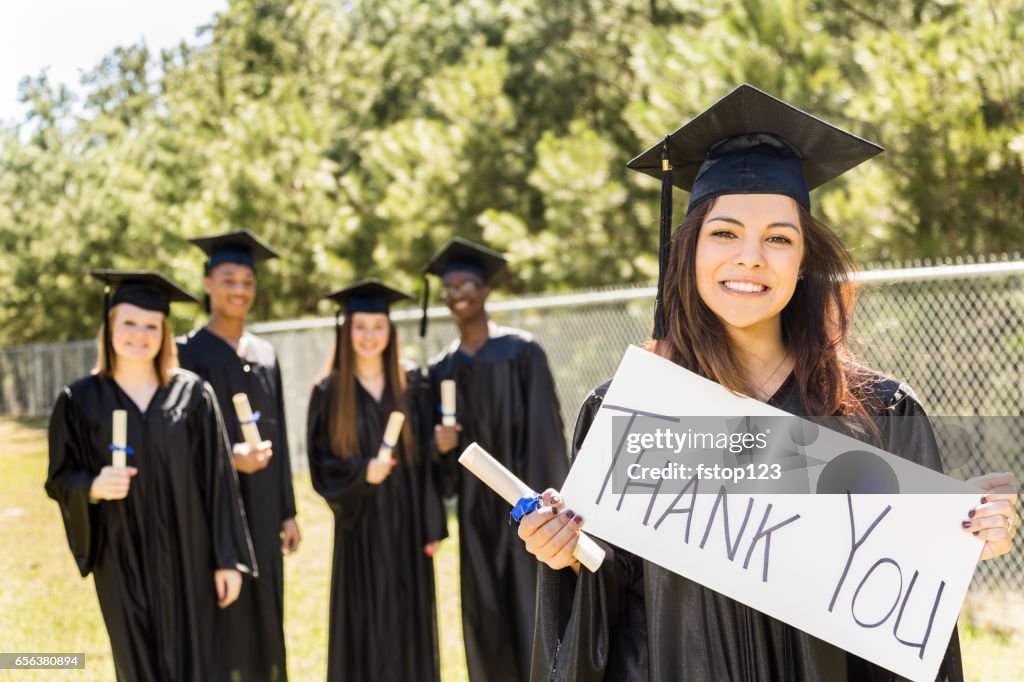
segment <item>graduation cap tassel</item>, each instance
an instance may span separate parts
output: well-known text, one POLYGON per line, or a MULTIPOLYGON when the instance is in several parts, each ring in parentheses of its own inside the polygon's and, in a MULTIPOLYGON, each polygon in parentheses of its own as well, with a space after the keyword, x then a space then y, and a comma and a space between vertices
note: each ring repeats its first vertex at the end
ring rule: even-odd
POLYGON ((104 361, 107 372, 112 374, 113 370, 112 363, 112 352, 111 348, 112 340, 110 330, 109 321, 111 306, 111 287, 107 284, 104 288, 103 323, 103 335, 104 361))
POLYGON ((334 372, 340 372, 340 360, 342 340, 342 336, 341 332, 342 326, 341 319, 342 315, 342 311, 340 308, 336 311, 335 321, 336 347, 333 362, 334 372))
POLYGON ((427 311, 429 303, 429 278, 424 274, 423 281, 422 316, 421 315, 419 334, 421 338, 425 337, 427 328, 427 311))
POLYGON ((662 166, 661 208, 660 221, 659 254, 659 275, 657 289, 654 328, 652 336, 655 340, 665 339, 667 332, 667 328, 663 300, 663 294, 666 273, 668 268, 668 256, 672 225, 672 193, 673 187, 670 157, 669 137, 666 135, 661 152, 662 166))

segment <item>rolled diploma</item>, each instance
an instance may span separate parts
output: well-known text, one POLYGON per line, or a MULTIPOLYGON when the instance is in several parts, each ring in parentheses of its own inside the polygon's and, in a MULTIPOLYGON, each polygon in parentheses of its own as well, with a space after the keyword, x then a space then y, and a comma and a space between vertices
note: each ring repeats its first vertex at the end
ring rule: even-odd
POLYGON ((456 385, 455 381, 450 379, 441 381, 442 426, 456 426, 456 385))
POLYGON ((394 411, 390 415, 385 430, 384 436, 376 458, 380 461, 388 461, 392 459, 392 450, 396 444, 405 420, 405 416, 402 412, 394 411))
POLYGON ((258 449, 262 441, 256 423, 252 422, 253 414, 247 395, 243 393, 237 393, 232 396, 232 400, 238 419, 241 424, 242 433, 246 443, 253 449, 258 449))
MULTIPOLYGON (((515 506, 522 497, 533 497, 537 494, 475 442, 468 446, 459 458, 459 462, 511 505, 515 506)), ((573 556, 592 572, 596 572, 605 557, 605 551, 585 534, 580 532, 577 545, 573 552, 573 556)))
POLYGON ((112 435, 112 443, 115 449, 112 452, 112 465, 116 468, 126 468, 127 426, 127 414, 126 410, 113 410, 112 435))

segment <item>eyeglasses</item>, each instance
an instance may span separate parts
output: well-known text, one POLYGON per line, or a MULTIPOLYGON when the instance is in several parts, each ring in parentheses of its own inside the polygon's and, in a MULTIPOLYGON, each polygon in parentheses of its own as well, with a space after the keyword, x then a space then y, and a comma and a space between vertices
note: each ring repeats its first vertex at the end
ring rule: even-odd
POLYGON ((476 280, 472 279, 468 279, 455 284, 441 286, 441 293, 442 299, 447 299, 453 296, 461 294, 470 294, 479 292, 482 288, 482 284, 476 280))

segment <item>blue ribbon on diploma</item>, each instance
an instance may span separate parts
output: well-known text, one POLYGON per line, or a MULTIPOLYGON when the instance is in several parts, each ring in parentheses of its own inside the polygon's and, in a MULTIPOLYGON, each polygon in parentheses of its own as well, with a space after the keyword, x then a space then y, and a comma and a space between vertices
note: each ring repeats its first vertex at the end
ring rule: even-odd
POLYGON ((537 495, 530 497, 526 497, 520 498, 510 513, 510 524, 517 525, 521 522, 522 517, 539 509, 543 506, 542 496, 537 495))
POLYGON ((252 417, 250 420, 244 421, 239 420, 239 423, 243 425, 248 424, 257 423, 260 419, 261 414, 258 410, 252 413, 252 417))
POLYGON ((437 412, 445 416, 453 416, 458 417, 461 413, 457 411, 452 413, 444 413, 443 406, 439 404, 437 407, 437 412))
POLYGON ((134 450, 129 446, 120 447, 112 443, 109 445, 109 449, 113 452, 116 451, 124 451, 128 455, 134 455, 134 450))

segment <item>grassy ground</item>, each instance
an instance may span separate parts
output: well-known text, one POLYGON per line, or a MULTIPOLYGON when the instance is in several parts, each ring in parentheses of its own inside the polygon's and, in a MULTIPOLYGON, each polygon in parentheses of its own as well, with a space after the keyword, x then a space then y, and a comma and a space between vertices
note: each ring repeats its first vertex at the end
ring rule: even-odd
MULTIPOLYGON (((85 652, 87 662, 85 671, 0 671, 0 680, 111 680, 114 676, 109 646, 90 577, 80 580, 67 547, 57 505, 46 497, 42 487, 46 469, 45 424, 0 418, 0 565, 0 650, 7 652, 85 652)), ((299 552, 286 560, 286 626, 290 678, 297 681, 323 680, 326 672, 328 585, 332 542, 330 512, 311 489, 308 479, 299 477, 295 482, 304 542, 299 552)), ((968 680, 1024 680, 1024 595, 970 595, 959 626, 968 680)), ((457 572, 458 547, 454 538, 443 543, 436 562, 443 680, 466 680, 459 615, 457 572)))

